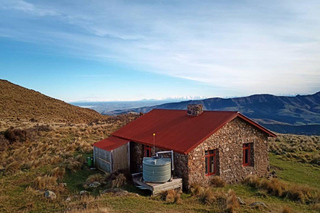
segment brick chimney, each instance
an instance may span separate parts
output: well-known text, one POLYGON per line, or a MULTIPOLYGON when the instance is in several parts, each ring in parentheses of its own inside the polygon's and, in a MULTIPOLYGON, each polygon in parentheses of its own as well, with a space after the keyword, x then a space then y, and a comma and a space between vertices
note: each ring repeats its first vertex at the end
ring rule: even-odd
POLYGON ((203 105, 201 104, 189 104, 187 107, 187 115, 190 116, 196 116, 200 115, 203 111, 203 105))

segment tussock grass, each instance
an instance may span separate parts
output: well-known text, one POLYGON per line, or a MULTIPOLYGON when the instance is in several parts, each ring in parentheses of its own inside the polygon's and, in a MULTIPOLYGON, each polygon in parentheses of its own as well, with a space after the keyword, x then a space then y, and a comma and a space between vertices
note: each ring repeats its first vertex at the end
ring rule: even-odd
POLYGON ((211 188, 208 188, 204 190, 203 191, 199 196, 200 201, 205 204, 207 205, 211 205, 217 200, 215 196, 215 194, 211 188))
POLYGON ((13 163, 8 164, 5 168, 4 174, 7 175, 12 175, 16 173, 16 172, 20 170, 20 162, 16 161, 11 162, 13 163))
POLYGON ((217 187, 224 187, 226 186, 226 182, 219 176, 213 176, 210 183, 211 183, 212 186, 217 187))
POLYGON ((118 188, 126 184, 126 178, 124 174, 120 173, 113 181, 112 179, 112 188, 118 188))
POLYGON ((165 191, 160 194, 160 198, 164 201, 168 203, 173 203, 180 204, 182 203, 181 194, 182 194, 181 190, 167 190, 169 191, 165 191))
POLYGON ((285 197, 293 201, 298 201, 301 203, 311 203, 309 202, 317 203, 320 201, 319 196, 319 191, 308 186, 293 184, 289 185, 289 184, 283 181, 281 181, 275 178, 266 179, 266 178, 261 179, 254 175, 250 175, 244 179, 243 183, 248 185, 254 188, 266 190, 268 193, 277 197, 285 197))
POLYGON ((282 210, 282 213, 292 213, 291 207, 290 209, 288 206, 284 206, 282 210))
POLYGON ((196 183, 194 185, 193 183, 190 189, 190 192, 192 196, 198 196, 202 194, 203 194, 204 190, 204 189, 200 184, 196 183))
POLYGON ((236 208, 240 207, 239 206, 239 202, 235 193, 232 189, 229 189, 227 198, 226 203, 226 211, 231 213, 235 212, 236 208))
POLYGON ((57 186, 57 179, 58 178, 46 175, 44 176, 38 176, 34 181, 32 185, 33 188, 41 190, 46 190, 51 189, 57 186))
POLYGON ((64 176, 65 172, 65 168, 59 167, 55 167, 54 169, 50 171, 50 175, 53 177, 57 178, 58 180, 62 180, 64 176))
POLYGON ((279 134, 277 138, 270 141, 269 146, 269 150, 276 155, 280 155, 287 159, 291 160, 295 160, 300 162, 307 163, 320 166, 320 156, 318 153, 320 149, 320 136, 315 136, 291 135, 279 134))

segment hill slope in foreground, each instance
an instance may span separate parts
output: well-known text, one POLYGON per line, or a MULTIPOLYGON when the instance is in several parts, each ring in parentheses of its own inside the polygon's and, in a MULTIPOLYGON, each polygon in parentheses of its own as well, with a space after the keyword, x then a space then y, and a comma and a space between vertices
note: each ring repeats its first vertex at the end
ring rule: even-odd
POLYGON ((193 100, 174 103, 170 103, 154 106, 138 108, 134 109, 113 111, 114 114, 119 114, 131 112, 141 112, 145 113, 153 109, 186 109, 188 104, 202 104, 205 110, 232 111, 238 111, 247 116, 253 119, 257 122, 276 132, 284 133, 305 134, 316 134, 320 135, 320 91, 312 95, 298 95, 294 97, 278 96, 262 94, 260 95, 254 95, 246 97, 223 99, 225 98, 212 98, 200 100, 193 100))
POLYGON ((55 99, 44 95, 36 91, 25 88, 14 84, 8 81, 0 79, 0 112, 1 110, 0 119, 28 119, 26 120, 34 119, 40 121, 70 122, 75 123, 88 122, 99 119, 104 119, 107 117, 100 114, 95 111, 90 109, 86 109, 74 106, 66 103, 60 100, 55 99))

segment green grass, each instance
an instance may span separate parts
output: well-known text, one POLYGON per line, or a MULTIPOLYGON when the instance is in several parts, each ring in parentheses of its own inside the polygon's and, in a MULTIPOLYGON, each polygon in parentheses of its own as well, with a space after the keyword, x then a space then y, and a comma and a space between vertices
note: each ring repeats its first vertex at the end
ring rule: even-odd
POLYGON ((83 186, 83 185, 88 177, 91 175, 98 173, 100 171, 94 170, 90 170, 87 166, 83 166, 85 167, 81 170, 75 172, 73 171, 66 171, 65 177, 64 177, 62 182, 67 183, 67 188, 69 191, 77 193, 82 190, 85 190, 83 186))
POLYGON ((318 166, 314 166, 310 164, 297 162, 298 161, 289 160, 291 161, 283 160, 280 155, 270 154, 269 156, 270 160, 270 164, 272 168, 275 168, 276 173, 281 179, 286 181, 295 183, 308 185, 312 187, 314 187, 320 190, 320 167, 318 166))

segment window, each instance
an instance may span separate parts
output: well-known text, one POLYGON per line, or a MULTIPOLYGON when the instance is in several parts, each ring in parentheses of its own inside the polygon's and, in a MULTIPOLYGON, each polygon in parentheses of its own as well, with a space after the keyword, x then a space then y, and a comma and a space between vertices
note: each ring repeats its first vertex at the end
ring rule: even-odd
POLYGON ((144 157, 151 157, 151 147, 146 145, 144 145, 144 157))
POLYGON ((217 167, 217 162, 216 157, 217 151, 216 149, 214 150, 205 151, 205 174, 209 176, 210 175, 212 175, 216 173, 217 167))
POLYGON ((246 143, 248 144, 243 144, 243 166, 251 166, 252 164, 252 153, 253 143, 246 143))

